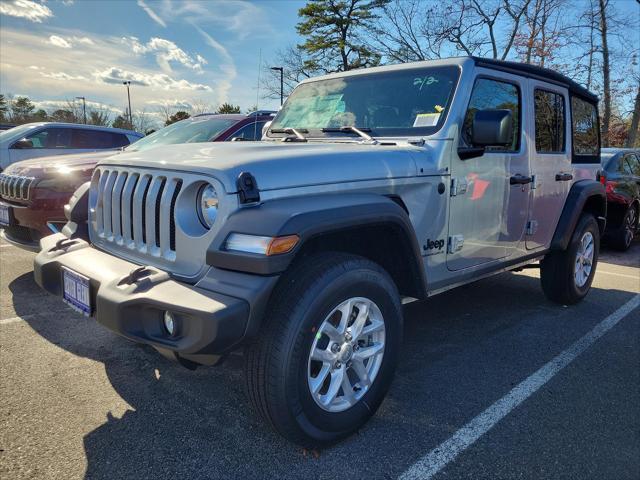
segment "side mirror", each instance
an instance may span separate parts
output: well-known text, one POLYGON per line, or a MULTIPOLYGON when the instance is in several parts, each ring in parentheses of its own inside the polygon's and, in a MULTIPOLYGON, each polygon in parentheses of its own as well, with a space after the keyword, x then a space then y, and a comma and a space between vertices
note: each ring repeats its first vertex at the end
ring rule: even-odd
POLYGON ((262 137, 264 137, 265 136, 267 131, 270 127, 272 123, 272 121, 267 121, 262 128, 262 137))
POLYGON ((11 148, 16 149, 29 149, 33 148, 33 142, 27 138, 23 138, 14 143, 11 148))
POLYGON ((485 147, 490 146, 506 146, 512 143, 513 125, 513 116, 511 111, 507 109, 502 109, 498 110, 479 110, 475 112, 472 122, 472 130, 471 147, 458 147, 458 155, 461 160, 465 160, 482 156, 485 152, 485 147))
POLYGON ((513 132, 513 119, 512 112, 506 108, 499 110, 480 110, 475 112, 472 127, 472 143, 474 147, 497 146, 505 146, 511 144, 513 132))

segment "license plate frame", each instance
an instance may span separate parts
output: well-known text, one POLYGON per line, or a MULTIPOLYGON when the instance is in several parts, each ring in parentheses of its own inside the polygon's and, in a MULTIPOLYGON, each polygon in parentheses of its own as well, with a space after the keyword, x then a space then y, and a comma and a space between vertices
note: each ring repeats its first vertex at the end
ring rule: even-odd
POLYGON ((62 273, 63 301, 74 310, 86 316, 90 316, 92 312, 91 291, 90 279, 66 267, 61 267, 62 273))
POLYGON ((10 226, 11 224, 11 207, 8 205, 0 204, 0 226, 10 226))

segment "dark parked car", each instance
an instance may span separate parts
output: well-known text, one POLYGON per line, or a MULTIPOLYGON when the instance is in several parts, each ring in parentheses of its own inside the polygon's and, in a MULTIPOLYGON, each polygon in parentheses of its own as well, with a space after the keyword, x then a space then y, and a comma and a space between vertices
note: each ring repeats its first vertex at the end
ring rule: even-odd
MULTIPOLYGON (((2 236, 11 243, 29 250, 38 250, 40 238, 60 230, 66 222, 64 207, 75 190, 82 184, 90 180, 94 168, 98 161, 120 153, 112 151, 104 151, 33 159, 12 164, 0 175, 0 227, 2 236)), ((239 114, 220 115, 214 114, 203 114, 169 125, 123 149, 127 152, 141 151, 163 145, 212 141, 257 140, 261 138, 263 125, 272 120, 274 111, 258 111, 247 115, 239 114)))
POLYGON ((639 226, 640 198, 640 150, 606 148, 601 150, 602 169, 599 180, 605 185, 607 196, 607 229, 605 237, 611 246, 623 251, 628 249, 639 226))

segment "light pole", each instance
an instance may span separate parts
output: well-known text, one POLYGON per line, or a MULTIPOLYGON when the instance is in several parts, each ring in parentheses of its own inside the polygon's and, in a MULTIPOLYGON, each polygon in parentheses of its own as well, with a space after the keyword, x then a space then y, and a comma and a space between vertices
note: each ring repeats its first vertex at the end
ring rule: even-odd
POLYGON ((278 71, 280 72, 280 104, 282 107, 283 103, 283 96, 284 98, 283 89, 283 84, 284 76, 283 67, 271 67, 271 70, 278 71))
POLYGON ((130 93, 130 89, 131 81, 123 81, 123 85, 125 85, 127 89, 128 102, 129 116, 129 124, 130 128, 133 128, 132 117, 131 104, 130 93))
POLYGON ((74 98, 84 101, 83 102, 83 114, 84 124, 87 124, 86 109, 86 100, 84 96, 78 96, 74 98))

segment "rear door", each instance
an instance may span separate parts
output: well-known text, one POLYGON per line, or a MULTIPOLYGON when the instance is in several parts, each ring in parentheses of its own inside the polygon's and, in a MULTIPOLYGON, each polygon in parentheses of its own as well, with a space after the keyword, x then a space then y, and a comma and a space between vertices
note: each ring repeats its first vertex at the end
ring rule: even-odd
POLYGON ((550 244, 573 179, 571 160, 571 137, 568 113, 569 98, 567 90, 562 87, 532 79, 529 83, 529 96, 533 102, 533 107, 530 111, 530 117, 533 128, 530 154, 531 172, 534 178, 533 187, 530 191, 531 205, 526 238, 526 249, 531 250, 542 248, 550 244))
POLYGON ((485 69, 477 69, 478 73, 471 93, 460 136, 460 146, 470 147, 472 120, 476 110, 508 109, 512 112, 514 124, 512 144, 506 147, 488 147, 482 156, 464 160, 454 154, 451 165, 451 176, 453 184, 449 215, 449 246, 447 256, 447 268, 454 271, 490 263, 513 254, 522 238, 527 217, 528 201, 528 185, 510 185, 510 177, 518 175, 525 177, 529 176, 528 155, 526 139, 522 132, 526 130, 525 104, 523 98, 527 80, 517 76, 485 69))

